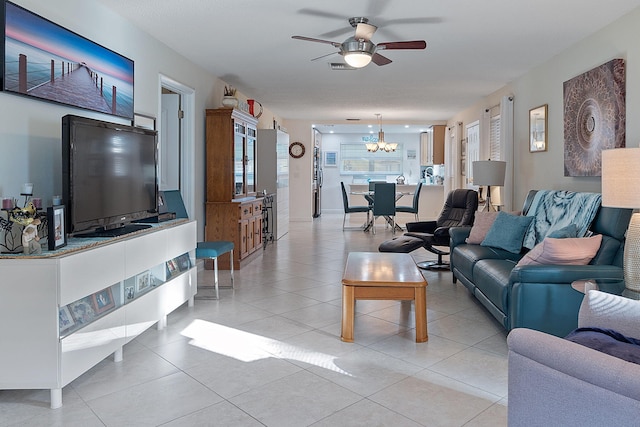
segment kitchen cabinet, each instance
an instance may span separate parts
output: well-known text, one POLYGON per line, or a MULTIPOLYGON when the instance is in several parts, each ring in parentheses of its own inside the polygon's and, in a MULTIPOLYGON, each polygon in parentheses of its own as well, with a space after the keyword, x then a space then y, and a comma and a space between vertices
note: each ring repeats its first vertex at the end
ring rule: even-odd
POLYGON ((430 132, 421 133, 421 165, 425 165, 444 164, 444 155, 445 125, 434 125, 430 132))

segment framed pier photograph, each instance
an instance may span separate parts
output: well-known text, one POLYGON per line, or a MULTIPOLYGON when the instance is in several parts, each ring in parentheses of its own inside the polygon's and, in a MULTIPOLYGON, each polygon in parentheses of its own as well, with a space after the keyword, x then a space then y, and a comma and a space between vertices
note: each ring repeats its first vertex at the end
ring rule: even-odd
POLYGON ((0 52, 4 52, 0 72, 1 90, 8 92, 104 113, 132 120, 134 115, 134 62, 127 58, 6 0, 0 0, 2 30, 0 52))

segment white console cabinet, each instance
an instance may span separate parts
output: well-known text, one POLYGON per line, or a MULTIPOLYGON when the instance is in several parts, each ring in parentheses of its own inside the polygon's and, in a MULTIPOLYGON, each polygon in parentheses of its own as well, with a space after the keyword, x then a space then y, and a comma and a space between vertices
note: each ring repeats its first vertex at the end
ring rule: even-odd
POLYGON ((100 240, 74 250, 61 247, 60 255, 44 253, 42 257, 0 257, 0 340, 2 347, 0 354, 0 389, 51 389, 51 408, 62 406, 62 388, 111 354, 117 362, 122 359, 122 346, 157 322, 159 328, 165 327, 168 314, 187 301, 192 305, 197 291, 197 269, 195 265, 195 249, 197 240, 196 221, 182 221, 155 225, 150 229, 125 237, 100 240), (80 317, 82 310, 89 310, 85 317, 80 317))

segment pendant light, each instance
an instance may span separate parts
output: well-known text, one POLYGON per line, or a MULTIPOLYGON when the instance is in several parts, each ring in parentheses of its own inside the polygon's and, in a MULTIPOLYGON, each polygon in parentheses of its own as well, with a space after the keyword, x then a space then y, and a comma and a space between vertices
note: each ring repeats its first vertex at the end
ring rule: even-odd
POLYGON ((375 152, 379 150, 383 151, 388 152, 396 151, 398 144, 396 143, 388 143, 384 141, 384 133, 382 129, 381 118, 381 114, 376 114, 379 124, 378 140, 377 143, 366 143, 367 151, 371 152, 375 152))

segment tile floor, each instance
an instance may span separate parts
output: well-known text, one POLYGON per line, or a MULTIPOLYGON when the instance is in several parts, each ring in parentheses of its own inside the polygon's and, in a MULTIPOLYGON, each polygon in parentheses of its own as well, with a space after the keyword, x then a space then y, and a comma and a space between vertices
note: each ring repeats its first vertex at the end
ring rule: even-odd
MULTIPOLYGON (((310 223, 292 223, 290 232, 277 243, 270 244, 262 257, 236 273, 236 289, 221 289, 221 301, 197 300, 193 309, 183 305, 169 316, 168 327, 161 331, 152 328, 124 347, 124 362, 116 363, 109 357, 63 389, 63 408, 50 410, 48 390, 0 390, 0 426, 309 426, 506 426, 507 402, 507 354, 505 332, 461 284, 453 285, 450 272, 424 272, 429 284, 427 289, 429 342, 415 344, 412 304, 392 301, 357 301, 354 344, 340 341, 341 301, 341 274, 348 251, 377 251, 378 244, 392 235, 380 225, 377 234, 341 230, 341 215, 324 215, 310 223)), ((417 261, 434 258, 422 248, 412 253, 417 261)), ((199 282, 208 283, 213 279, 211 271, 199 275, 199 282)), ((222 284, 229 282, 227 271, 221 275, 222 284)))

